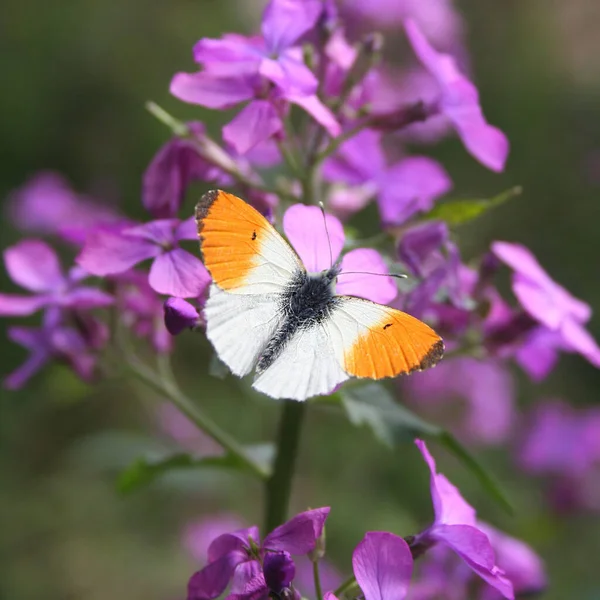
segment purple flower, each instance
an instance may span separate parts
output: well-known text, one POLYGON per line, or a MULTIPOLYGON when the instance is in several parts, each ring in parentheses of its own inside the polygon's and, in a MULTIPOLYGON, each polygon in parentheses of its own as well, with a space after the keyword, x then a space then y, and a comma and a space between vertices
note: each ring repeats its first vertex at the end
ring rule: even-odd
MULTIPOLYGON (((326 215, 326 231, 322 212, 318 207, 295 204, 287 210, 283 218, 283 228, 286 235, 305 265, 307 271, 316 273, 329 269, 338 258, 343 248, 345 237, 342 223, 333 215, 326 215)), ((391 277, 373 275, 368 273, 389 274, 387 266, 379 253, 372 249, 354 249, 343 256, 341 263, 341 269, 336 287, 337 294, 362 297, 383 304, 388 303, 397 296, 397 286, 391 277)))
POLYGON ((326 179, 333 182, 341 181, 353 185, 368 185, 371 191, 371 196, 376 196, 382 220, 385 225, 401 224, 416 213, 430 210, 437 199, 452 188, 451 180, 441 165, 428 157, 416 156, 403 159, 391 166, 387 166, 386 158, 380 144, 380 134, 371 130, 365 130, 343 144, 335 156, 327 160, 324 166, 323 174, 326 179))
POLYGON ((512 289, 524 310, 536 321, 545 328, 557 334, 555 345, 565 348, 572 352, 578 352, 596 366, 600 366, 600 348, 584 326, 592 316, 589 305, 571 295, 567 290, 553 281, 543 269, 530 251, 522 245, 505 242, 493 242, 492 249, 495 255, 513 270, 512 289))
POLYGON ((173 348, 173 340, 165 325, 163 313, 163 302, 155 290, 149 286, 147 273, 132 270, 110 276, 110 281, 114 284, 118 312, 120 319, 130 330, 135 336, 147 339, 158 353, 170 353, 173 348))
POLYGON ((286 552, 293 555, 304 555, 314 549, 317 540, 321 535, 329 510, 329 506, 300 513, 274 530, 260 543, 258 528, 253 527, 222 535, 213 540, 208 549, 208 564, 192 576, 188 585, 188 600, 211 600, 221 595, 233 577, 232 595, 263 597, 268 590, 260 565, 268 552, 286 552))
MULTIPOLYGON (((547 587, 547 578, 542 560, 529 545, 498 530, 486 523, 478 522, 478 528, 486 534, 494 549, 498 566, 505 572, 508 579, 512 582, 515 593, 519 596, 539 593, 547 587)), ((496 589, 492 587, 487 587, 481 596, 481 600, 496 600, 501 597, 496 589)))
POLYGON ((49 171, 42 171, 30 179, 21 187, 11 193, 8 206, 11 219, 21 231, 39 234, 57 234, 66 239, 75 243, 82 243, 85 237, 85 232, 91 228, 100 224, 107 224, 119 220, 118 215, 108 207, 100 205, 87 197, 76 194, 60 174, 49 171))
MULTIPOLYGON (((239 529, 242 529, 244 525, 239 517, 234 514, 224 513, 209 516, 200 520, 191 521, 185 525, 182 535, 182 545, 194 561, 202 564, 206 561, 208 549, 213 540, 220 536, 239 529)), ((177 413, 182 420, 186 418, 170 404, 165 404, 160 407, 161 420, 161 424, 170 419, 172 414, 177 413), (163 413, 167 413, 168 411, 169 415, 163 418, 163 413)), ((187 421, 188 425, 193 428, 192 422, 187 421)), ((198 433, 197 427, 194 432, 198 433)))
POLYGON ((406 33, 414 51, 420 61, 436 80, 439 87, 438 110, 451 121, 466 148, 477 160, 490 169, 498 172, 503 170, 509 150, 508 140, 501 131, 486 122, 479 103, 479 94, 473 83, 460 73, 455 61, 450 55, 440 53, 431 46, 415 22, 408 18, 405 22, 406 33))
POLYGON ((479 360, 468 357, 462 357, 445 361, 437 368, 425 373, 417 373, 404 383, 412 402, 427 414, 438 412, 443 405, 460 406, 459 400, 466 404, 465 414, 458 414, 451 425, 463 438, 479 444, 498 444, 506 441, 512 432, 515 414, 514 401, 514 386, 510 372, 500 363, 494 360, 479 360))
POLYGON ((441 544, 449 547, 478 575, 502 594, 504 598, 514 599, 513 587, 502 571, 495 563, 494 551, 487 536, 477 527, 475 510, 464 500, 459 491, 445 476, 436 472, 436 464, 422 439, 414 441, 422 454, 431 472, 431 492, 435 518, 433 524, 423 532, 416 536, 412 546, 426 548, 436 544, 441 544))
POLYGON ((177 335, 186 329, 193 329, 202 323, 202 319, 196 307, 182 298, 171 297, 166 300, 164 304, 164 320, 166 328, 171 335, 177 335))
POLYGON ((262 37, 252 38, 231 34, 219 39, 202 39, 194 47, 194 59, 205 69, 197 74, 177 73, 171 83, 170 92, 181 100, 210 108, 227 109, 245 101, 252 100, 223 130, 223 137, 242 155, 261 142, 282 131, 282 106, 279 100, 295 103, 308 112, 334 136, 339 134, 340 127, 332 113, 316 96, 318 80, 303 61, 302 49, 295 45, 302 36, 314 27, 323 10, 321 0, 272 0, 264 10, 262 22, 262 37))
MULTIPOLYGON (((160 148, 149 164, 143 176, 142 187, 142 203, 154 218, 160 219, 176 217, 181 206, 188 186, 192 181, 219 181, 220 171, 213 165, 202 158, 191 141, 175 137, 160 148)), ((195 136, 202 137, 204 133, 204 127, 199 121, 187 124, 195 136)))
POLYGON ((65 275, 62 270, 57 256, 53 249, 42 241, 29 239, 20 242, 4 250, 4 262, 10 278, 17 284, 33 293, 33 295, 0 294, 0 316, 24 316, 32 314, 42 308, 53 306, 64 308, 85 310, 110 306, 114 300, 112 296, 93 287, 85 286, 79 283, 89 275, 78 267, 74 267, 65 275))
POLYGON ((286 551, 279 551, 277 552, 267 552, 264 557, 263 564, 263 572, 266 586, 272 593, 279 594, 285 589, 289 587, 295 576, 296 570, 294 562, 291 557, 290 553, 286 551))
POLYGON ((178 246, 181 240, 197 240, 197 233, 194 218, 183 221, 172 219, 158 220, 132 227, 99 229, 89 235, 83 248, 75 261, 91 273, 101 276, 123 273, 146 259, 153 258, 148 280, 151 287, 158 293, 180 297, 199 297, 210 283, 210 277, 201 260, 178 246))
POLYGON ((96 358, 93 352, 94 346, 98 346, 98 340, 92 341, 86 338, 80 330, 65 324, 60 309, 50 308, 45 312, 41 328, 27 327, 9 327, 8 336, 10 340, 26 348, 30 352, 27 360, 4 380, 4 386, 9 389, 19 389, 44 366, 53 360, 65 361, 83 380, 89 380, 92 376, 96 358))
MULTIPOLYGON (((401 600, 406 597, 413 569, 413 559, 408 545, 402 538, 391 533, 383 532, 368 532, 354 550, 352 560, 354 574, 366 600, 401 600)), ((332 592, 325 593, 324 600, 338 600, 332 592)))

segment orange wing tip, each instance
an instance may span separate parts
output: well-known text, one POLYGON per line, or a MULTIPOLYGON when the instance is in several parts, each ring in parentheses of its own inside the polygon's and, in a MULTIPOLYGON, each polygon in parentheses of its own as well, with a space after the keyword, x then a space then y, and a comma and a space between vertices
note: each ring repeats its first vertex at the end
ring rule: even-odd
POLYGON ((432 367, 436 365, 443 357, 445 348, 443 340, 441 338, 436 341, 422 359, 418 366, 415 367, 408 372, 421 371, 432 367))

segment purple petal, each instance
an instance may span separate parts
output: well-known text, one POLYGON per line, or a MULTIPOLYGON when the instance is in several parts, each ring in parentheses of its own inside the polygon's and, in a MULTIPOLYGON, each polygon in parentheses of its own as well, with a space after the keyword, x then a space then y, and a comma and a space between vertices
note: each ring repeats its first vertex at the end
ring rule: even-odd
POLYGON ((472 570, 489 584, 495 588, 507 599, 514 600, 514 593, 512 584, 495 564, 494 552, 487 536, 481 531, 475 527, 466 525, 441 525, 435 527, 432 533, 432 537, 450 546, 466 563, 472 570))
POLYGON ((517 350, 515 354, 515 359, 518 364, 529 376, 533 381, 537 382, 541 381, 547 377, 553 369, 557 362, 559 357, 558 351, 565 348, 560 332, 550 330, 544 327, 538 327, 531 332, 517 350))
POLYGON ((237 530, 231 533, 224 534, 213 540, 208 549, 208 561, 212 562, 232 552, 239 552, 244 553, 246 547, 249 547, 249 537, 257 544, 260 542, 258 528, 254 526, 249 528, 237 530))
POLYGON ((9 339, 29 349, 30 354, 23 364, 5 378, 3 382, 4 387, 11 390, 21 389, 28 381, 35 374, 50 360, 51 356, 48 350, 44 345, 39 330, 31 328, 14 327, 8 329, 8 335, 9 339))
POLYGON ((223 127, 223 139, 228 143, 241 155, 245 154, 259 144, 268 140, 275 134, 282 130, 283 124, 273 105, 268 100, 255 100, 247 105, 230 123, 223 127))
POLYGON ((328 133, 332 137, 337 137, 341 132, 341 127, 334 115, 319 99, 316 95, 301 96, 293 95, 288 95, 287 99, 291 102, 301 107, 313 117, 328 133))
POLYGON ((285 588, 289 587, 295 576, 295 565, 289 553, 284 550, 279 552, 267 552, 264 557, 263 565, 264 575, 264 579, 270 591, 279 594, 285 588))
POLYGON ((586 358, 589 362, 600 368, 600 348, 590 333, 580 324, 570 317, 562 325, 560 332, 563 339, 567 346, 573 351, 577 352, 586 358))
POLYGON ((223 77, 238 77, 242 74, 249 74, 256 73, 260 62, 266 51, 263 41, 259 38, 250 38, 237 34, 226 34, 221 39, 203 38, 194 46, 193 52, 195 61, 204 66, 204 70, 212 76, 223 77))
POLYGON ((170 218, 172 219, 163 219, 151 221, 143 224, 127 228, 121 232, 124 236, 142 239, 160 246, 167 247, 175 242, 175 229, 180 223, 178 219, 170 218))
POLYGON ((292 554, 299 555, 306 554, 315 548, 317 539, 321 536, 325 522, 330 510, 329 506, 306 511, 297 515, 282 525, 273 530, 265 539, 262 545, 263 549, 286 551, 292 554))
POLYGON ((400 258, 410 268, 412 273, 420 277, 425 277, 447 261, 440 251, 449 240, 449 232, 448 227, 443 221, 429 221, 411 228, 403 234, 398 247, 398 254, 400 258))
POLYGON ((245 77, 217 77, 205 72, 193 73, 195 74, 177 73, 171 81, 170 88, 171 94, 182 101, 214 109, 224 109, 231 108, 242 102, 253 98, 255 94, 254 88, 245 77))
POLYGON ((503 171, 508 153, 509 145, 506 136, 499 130, 486 122, 480 107, 477 89, 459 70, 453 57, 436 51, 429 43, 414 21, 408 18, 405 22, 406 33, 416 55, 429 72, 434 76, 441 89, 440 109, 453 123, 466 148, 477 160, 494 171, 503 171))
POLYGON ((324 600, 339 600, 337 597, 333 592, 327 591, 329 592, 325 592, 323 599, 324 600))
POLYGON ((140 237, 128 236, 118 232, 109 230, 99 230, 88 235, 84 246, 76 259, 77 264, 93 275, 102 276, 124 272, 144 260, 158 255, 161 251, 159 246, 140 237))
POLYGON ((0 316, 27 316, 34 313, 47 304, 52 303, 53 297, 49 295, 43 295, 27 296, 8 294, 0 294, 0 316))
POLYGON ((197 224, 194 217, 191 217, 181 222, 176 228, 174 233, 174 237, 175 241, 187 240, 196 241, 198 240, 198 229, 197 224))
POLYGON ((385 155, 381 146, 381 134, 371 130, 366 130, 353 137, 342 145, 335 156, 324 162, 323 175, 330 182, 342 181, 351 185, 358 185, 373 180, 378 180, 387 168, 385 155))
POLYGON ((406 597, 412 573, 413 563, 411 552, 406 542, 400 537, 390 533, 382 532, 368 532, 353 552, 352 562, 354 574, 366 600, 401 600, 406 597))
MULTIPOLYGON (((187 523, 184 528, 182 535, 182 544, 188 554, 195 562, 202 563, 207 560, 209 546, 216 538, 242 526, 240 519, 237 515, 229 513, 219 513, 187 523)), ((159 425, 167 434, 183 444, 191 440, 198 441, 199 432, 195 425, 171 404, 165 403, 159 407, 159 425)))
POLYGON ((292 45, 303 35, 315 26, 323 8, 321 0, 271 0, 263 12, 261 29, 269 52, 276 53, 287 48, 292 45))
POLYGON ((422 454, 431 472, 430 487, 435 516, 436 528, 438 524, 452 525, 456 524, 473 525, 475 522, 475 510, 464 500, 459 491, 453 484, 449 482, 445 476, 436 472, 436 466, 435 461, 429 452, 424 441, 415 439, 415 443, 422 454))
POLYGON ((331 190, 327 202, 328 209, 337 216, 342 219, 346 219, 367 206, 374 194, 372 187, 367 185, 349 187, 343 186, 334 186, 331 190))
POLYGON ((393 279, 385 276, 390 272, 381 255, 374 249, 353 249, 343 257, 341 264, 341 271, 339 275, 336 290, 338 294, 361 297, 382 304, 388 304, 398 295, 398 289, 393 279), (383 276, 377 276, 369 273, 378 273, 383 276))
POLYGON ((221 595, 229 583, 233 575, 234 570, 240 561, 241 555, 236 553, 229 553, 210 563, 191 577, 188 584, 188 589, 187 600, 211 600, 221 595))
POLYGON ((152 264, 149 275, 149 283, 152 288, 159 293, 183 298, 192 297, 198 297, 205 291, 211 280, 207 270, 199 259, 181 248, 175 248, 156 257, 152 264))
POLYGON ((113 296, 96 288, 88 287, 79 287, 59 298, 58 304, 61 306, 83 310, 106 307, 111 305, 115 302, 113 296))
POLYGON ((382 219, 385 224, 401 224, 416 213, 430 210, 437 199, 449 191, 452 187, 452 182, 444 168, 437 161, 424 157, 412 157, 403 160, 390 168, 381 179, 379 187, 381 191, 378 203, 382 219))
POLYGON ((186 329, 193 328, 198 325, 199 319, 199 314, 197 309, 191 304, 181 298, 177 298, 171 297, 166 300, 164 304, 164 320, 166 328, 171 335, 177 335, 186 329))
POLYGON ((512 583, 516 594, 529 594, 538 593, 547 587, 547 578, 542 560, 526 543, 497 530, 491 526, 480 522, 478 527, 488 538, 494 550, 498 567, 504 571, 507 577, 512 583))
POLYGON ((243 595, 245 591, 251 594, 256 590, 256 586, 266 588, 262 571, 262 566, 258 560, 246 560, 239 564, 235 570, 231 586, 231 593, 243 595), (256 577, 260 577, 262 581, 256 581, 256 577))
POLYGON ((319 207, 294 204, 286 211, 283 218, 283 229, 290 242, 302 260, 307 271, 317 273, 330 268, 337 259, 343 247, 345 237, 342 224, 337 218, 331 215, 325 215, 325 220, 319 207))
POLYGON ((52 248, 44 242, 37 240, 24 240, 4 250, 4 259, 7 272, 13 281, 24 288, 36 292, 45 292, 60 289, 65 283, 65 278, 63 274, 56 254, 52 248))
POLYGON ((262 60, 259 68, 259 72, 261 76, 275 84, 286 98, 312 96, 316 94, 318 87, 318 80, 311 70, 306 66, 302 60, 302 52, 289 51, 275 59, 266 57, 262 60))
POLYGON ((269 589, 266 584, 264 575, 260 569, 260 563, 257 561, 252 561, 257 565, 254 576, 247 580, 242 589, 238 591, 233 591, 227 596, 225 600, 268 600, 269 596, 269 589))
MULTIPOLYGON (((156 218, 171 218, 176 216, 182 204, 189 183, 194 180, 214 180, 218 174, 217 169, 199 156, 198 152, 189 142, 178 138, 174 138, 161 147, 151 161, 143 175, 142 186, 142 202, 146 209, 156 218)), ((197 128, 201 125, 196 123, 197 128)))

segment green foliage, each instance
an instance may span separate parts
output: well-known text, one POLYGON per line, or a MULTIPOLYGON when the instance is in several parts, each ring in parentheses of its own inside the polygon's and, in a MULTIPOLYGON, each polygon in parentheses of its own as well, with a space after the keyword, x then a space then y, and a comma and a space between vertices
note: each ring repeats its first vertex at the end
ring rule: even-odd
POLYGON ((450 226, 456 226, 464 224, 474 220, 491 210, 503 204, 512 198, 521 194, 523 189, 519 186, 516 186, 505 191, 490 199, 479 199, 453 200, 437 204, 427 215, 427 219, 444 221, 450 226))
POLYGON ((339 399, 350 421, 357 426, 365 425, 370 428, 377 439, 390 448, 418 437, 425 437, 435 439, 458 458, 477 478, 487 493, 509 513, 513 514, 513 508, 500 486, 476 458, 449 432, 424 420, 405 407, 398 403, 383 385, 375 383, 347 388, 339 393, 339 399))

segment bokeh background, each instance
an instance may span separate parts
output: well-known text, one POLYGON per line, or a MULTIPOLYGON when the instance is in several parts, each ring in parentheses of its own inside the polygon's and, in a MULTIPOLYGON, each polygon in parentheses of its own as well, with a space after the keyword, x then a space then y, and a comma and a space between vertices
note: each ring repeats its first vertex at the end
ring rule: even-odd
MULTIPOLYGON (((122 497, 115 492, 116 473, 138 455, 173 443, 160 428, 157 410, 161 398, 119 382, 84 385, 62 366, 45 370, 22 392, 0 391, 0 598, 165 600, 184 597, 184 586, 196 565, 181 544, 186 525, 209 514, 231 512, 250 524, 261 520, 261 491, 254 481, 207 473, 169 477, 141 492, 122 497)), ((130 215, 141 216, 140 180, 148 161, 170 133, 142 108, 151 98, 181 118, 201 119, 216 133, 219 115, 179 103, 168 95, 168 83, 175 70, 192 70, 191 47, 197 39, 230 31, 252 32, 260 16, 261 3, 248 0, 76 1, 4 0, 0 9, 0 67, 3 83, 0 98, 0 194, 3 198, 41 168, 61 171, 77 189, 118 205, 130 215)), ((453 138, 432 149, 455 180, 455 197, 485 197, 516 184, 524 186, 523 195, 461 230, 461 249, 471 257, 496 238, 528 244, 555 279, 596 308, 600 307, 599 234, 600 181, 600 4, 595 0, 461 0, 456 5, 464 19, 472 69, 488 119, 506 132, 513 148, 504 174, 494 175, 475 162, 453 138)), ((346 573, 352 549, 367 529, 390 529, 406 536, 425 524, 431 516, 426 470, 411 444, 392 453, 378 445, 369 434, 325 413, 314 413, 307 423, 294 499, 296 509, 327 504, 333 506, 328 533, 330 559, 346 573)), ((513 518, 502 513, 464 469, 439 449, 441 467, 461 488, 482 517, 531 543, 546 560, 551 584, 544 598, 600 599, 600 522, 590 513, 558 515, 548 510, 540 482, 517 471, 512 448, 503 447, 479 452, 507 490, 518 510, 513 518)), ((221 424, 247 442, 272 439, 279 407, 273 402, 243 400, 233 379, 217 380, 206 375, 210 351, 205 341, 188 336, 177 348, 174 363, 183 385, 221 424)), ((525 409, 543 397, 561 397, 576 405, 599 403, 600 373, 577 356, 565 355, 548 381, 534 387, 519 375, 519 405, 525 409)), ((24 359, 22 350, 7 341, 0 321, 0 371, 7 374, 24 359)), ((0 223, 2 247, 19 239, 6 217, 0 223)), ((600 316, 597 311, 589 328, 600 339, 600 316)), ((0 277, 2 290, 13 290, 3 272, 0 277)))

